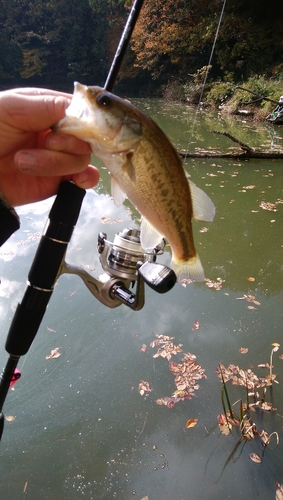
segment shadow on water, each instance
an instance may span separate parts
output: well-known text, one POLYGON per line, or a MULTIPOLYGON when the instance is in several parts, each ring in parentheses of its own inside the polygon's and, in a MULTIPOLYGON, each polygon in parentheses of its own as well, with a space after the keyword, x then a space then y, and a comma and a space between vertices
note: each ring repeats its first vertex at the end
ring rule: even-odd
MULTIPOLYGON (((170 293, 161 296, 147 288, 145 307, 137 313, 122 306, 111 311, 95 300, 76 276, 62 276, 59 280, 37 336, 28 354, 21 361, 22 377, 8 396, 4 411, 15 419, 6 423, 0 450, 2 471, 0 483, 1 494, 5 500, 19 499, 74 500, 81 498, 106 500, 119 499, 180 500, 258 498, 263 500, 275 498, 276 481, 283 482, 282 436, 283 408, 281 389, 283 378, 283 362, 279 351, 274 354, 273 363, 279 385, 274 384, 272 397, 276 408, 273 412, 258 412, 253 416, 259 429, 278 433, 281 440, 277 449, 274 440, 267 446, 261 465, 250 461, 249 453, 263 454, 259 440, 239 443, 239 433, 235 430, 228 437, 220 434, 216 417, 221 411, 221 384, 215 372, 219 363, 234 363, 245 369, 269 361, 272 342, 281 342, 282 318, 282 175, 280 162, 258 161, 240 162, 228 160, 197 160, 184 162, 193 181, 210 195, 216 206, 217 212, 214 223, 194 223, 194 237, 207 277, 215 283, 219 277, 223 280, 221 289, 210 288, 204 283, 186 286, 176 285, 170 293), (156 334, 173 336, 175 344, 183 344, 182 351, 194 353, 208 378, 200 381, 195 397, 169 408, 155 404, 157 399, 172 395, 176 389, 167 359, 153 358, 156 349, 149 347, 156 334), (148 381, 152 391, 141 396, 138 390, 140 380, 148 381), (45 359, 54 347, 60 347, 61 357, 54 359, 45 359), (262 209, 261 202, 275 203, 276 212, 262 209), (199 419, 195 428, 185 428, 189 418, 199 419), (248 348, 247 354, 239 354, 240 347, 248 348), (256 303, 247 301, 246 296, 253 296, 256 303), (144 343, 148 347, 144 352, 139 349, 144 343), (193 328, 199 320, 199 329, 193 328)), ((5 339, 17 301, 21 300, 29 268, 52 201, 20 208, 22 227, 1 249, 0 260, 2 284, 0 289, 1 341, 0 362, 4 365, 6 358, 4 347, 5 339)), ((130 205, 117 209, 109 197, 109 181, 107 172, 103 171, 101 184, 95 192, 88 192, 83 204, 82 212, 68 251, 67 261, 93 269, 100 275, 100 265, 96 250, 96 235, 103 230, 111 240, 116 232, 139 223, 139 215, 130 205)), ((192 131, 194 116, 189 108, 153 101, 138 101, 159 123, 176 145, 186 148, 191 140, 197 146, 227 147, 227 139, 211 135, 209 130, 224 122, 218 115, 199 115, 192 131)), ((270 132, 265 126, 229 120, 225 125, 232 134, 253 145, 269 142, 270 132)), ((233 402, 245 397, 245 389, 230 385, 229 394, 233 402)), ((160 261, 170 264, 170 253, 166 251, 160 261)), ((279 128, 276 132, 278 144, 282 143, 283 135, 279 128)), ((265 400, 271 400, 269 388, 265 400)))

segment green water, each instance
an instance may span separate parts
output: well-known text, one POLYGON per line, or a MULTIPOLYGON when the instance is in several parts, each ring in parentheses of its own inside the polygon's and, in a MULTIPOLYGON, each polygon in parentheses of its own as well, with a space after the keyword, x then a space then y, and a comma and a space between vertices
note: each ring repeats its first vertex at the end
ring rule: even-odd
MULTIPOLYGON (((282 343, 282 288, 283 278, 282 255, 283 250, 282 161, 265 161, 209 160, 186 160, 185 166, 193 181, 210 195, 217 207, 214 223, 194 223, 194 238, 207 278, 216 282, 218 277, 223 280, 221 289, 208 288, 206 283, 177 286, 167 294, 159 295, 150 289, 146 289, 146 304, 140 312, 134 312, 125 306, 112 310, 105 307, 92 296, 78 277, 70 275, 60 277, 36 338, 29 352, 20 362, 22 377, 7 397, 4 409, 6 416, 16 417, 12 422, 6 421, 1 446, 1 498, 8 500, 28 499, 37 500, 120 499, 181 500, 257 498, 267 500, 275 498, 276 482, 283 482, 283 410, 282 395, 283 373, 282 347, 273 357, 274 372, 279 383, 267 390, 266 401, 272 401, 276 410, 270 413, 258 411, 250 414, 259 429, 279 434, 278 448, 274 434, 259 465, 249 459, 250 452, 262 456, 263 448, 258 438, 239 444, 239 433, 235 428, 229 436, 221 435, 216 418, 222 412, 221 384, 215 372, 219 363, 237 364, 244 369, 252 367, 258 375, 267 375, 267 369, 257 369, 257 364, 268 362, 273 342, 282 343), (172 394, 176 389, 167 359, 153 358, 155 351, 149 346, 157 334, 175 336, 175 344, 183 343, 183 351, 195 354, 208 379, 200 379, 194 399, 177 403, 173 409, 157 405, 155 400, 172 394), (140 380, 148 381, 153 390, 147 395, 140 396, 138 389, 140 380), (55 359, 45 359, 54 347, 60 347, 61 356, 55 359), (275 212, 260 208, 261 202, 277 203, 275 212), (189 418, 199 419, 195 428, 185 428, 189 418), (238 299, 252 294, 256 303, 238 299), (148 347, 146 352, 139 351, 143 343, 148 347), (248 348, 247 354, 239 354, 242 347, 248 348), (198 319, 200 329, 192 329, 198 319)), ((211 130, 227 131, 252 146, 276 149, 283 144, 282 129, 201 112, 196 118, 193 110, 184 106, 140 99, 137 104, 155 118, 178 148, 213 147, 224 150, 235 145, 225 137, 213 134, 211 130)), ((5 339, 16 305, 24 293, 28 272, 52 202, 48 201, 19 209, 23 227, 0 250, 1 366, 6 362, 5 339)), ((137 227, 139 216, 130 205, 117 209, 109 197, 109 178, 105 169, 97 190, 88 192, 68 252, 67 261, 93 270, 97 277, 101 272, 96 246, 97 233, 104 230, 110 239, 125 227, 137 227)), ((246 398, 245 389, 227 384, 232 403, 246 398)), ((166 251, 159 261, 170 265, 170 254, 166 251)))

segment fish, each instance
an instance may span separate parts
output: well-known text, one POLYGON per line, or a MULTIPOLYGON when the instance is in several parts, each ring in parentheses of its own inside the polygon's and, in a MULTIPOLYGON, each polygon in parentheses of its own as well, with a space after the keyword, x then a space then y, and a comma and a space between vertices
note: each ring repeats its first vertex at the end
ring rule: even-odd
POLYGON ((142 215, 141 230, 141 245, 147 251, 154 248, 165 238, 170 245, 172 254, 171 267, 175 272, 179 281, 186 279, 194 281, 201 281, 205 279, 202 265, 194 244, 192 228, 192 219, 204 221, 213 221, 215 208, 211 199, 188 178, 178 152, 162 130, 150 117, 128 101, 98 86, 88 86, 75 82, 73 96, 64 118, 59 121, 53 130, 73 135, 89 143, 95 156, 99 158, 111 174, 111 194, 116 205, 120 206, 127 197, 142 215))

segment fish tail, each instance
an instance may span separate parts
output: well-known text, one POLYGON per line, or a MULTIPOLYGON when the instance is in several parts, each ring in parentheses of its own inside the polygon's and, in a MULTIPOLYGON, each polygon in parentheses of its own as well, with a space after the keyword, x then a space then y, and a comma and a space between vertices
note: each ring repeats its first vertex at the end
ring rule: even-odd
POLYGON ((186 261, 182 261, 172 258, 171 267, 175 273, 179 282, 183 279, 189 279, 193 281, 205 281, 204 271, 198 254, 186 261))

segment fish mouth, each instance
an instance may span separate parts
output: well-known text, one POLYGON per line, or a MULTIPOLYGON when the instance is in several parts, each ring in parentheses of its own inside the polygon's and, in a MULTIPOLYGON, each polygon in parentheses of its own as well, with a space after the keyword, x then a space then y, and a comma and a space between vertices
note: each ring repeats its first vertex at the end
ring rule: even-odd
POLYGON ((57 123, 53 128, 54 131, 69 133, 85 139, 101 139, 105 144, 109 140, 113 140, 121 131, 123 124, 120 120, 116 122, 108 117, 107 113, 103 113, 96 104, 95 99, 103 89, 99 87, 91 87, 92 92, 90 93, 88 87, 78 82, 74 82, 74 93, 70 104, 66 111, 66 116, 57 123))
POLYGON ((101 149, 105 149, 112 153, 120 153, 130 149, 134 150, 141 139, 141 126, 138 120, 133 116, 128 116, 123 104, 124 100, 108 92, 104 89, 99 87, 88 87, 78 82, 75 82, 73 96, 70 104, 66 111, 66 116, 62 119, 53 127, 53 131, 68 133, 89 142, 96 148, 100 145, 101 149))
POLYGON ((71 102, 69 106, 66 110, 66 116, 57 123, 53 128, 54 131, 63 131, 67 133, 70 133, 82 130, 84 134, 87 125, 94 117, 89 104, 87 100, 87 96, 86 87, 78 82, 74 82, 74 91, 73 96, 71 102))

